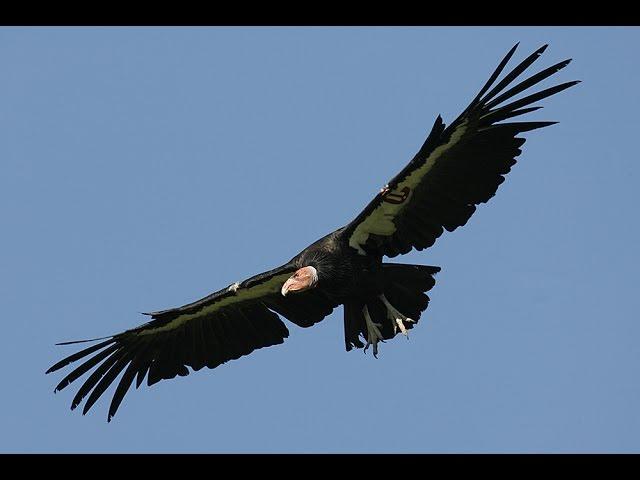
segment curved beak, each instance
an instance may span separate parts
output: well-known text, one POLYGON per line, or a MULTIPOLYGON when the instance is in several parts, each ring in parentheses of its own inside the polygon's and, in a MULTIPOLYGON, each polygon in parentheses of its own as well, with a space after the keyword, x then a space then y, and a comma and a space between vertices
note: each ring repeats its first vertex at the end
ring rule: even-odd
POLYGON ((291 287, 295 282, 295 281, 293 278, 289 278, 283 285, 281 289, 281 294, 284 296, 286 296, 289 291, 291 287))

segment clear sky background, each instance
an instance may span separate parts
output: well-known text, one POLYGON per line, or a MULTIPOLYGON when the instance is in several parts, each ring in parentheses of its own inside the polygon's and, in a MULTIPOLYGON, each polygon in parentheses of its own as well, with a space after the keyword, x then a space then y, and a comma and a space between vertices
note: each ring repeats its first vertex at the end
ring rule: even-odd
POLYGON ((0 452, 640 452, 639 192, 640 30, 636 28, 526 28, 0 28, 0 301, 2 306, 0 452), (129 392, 113 422, 105 422, 111 388, 87 416, 68 410, 76 385, 55 395, 51 392, 63 374, 43 375, 47 368, 76 347, 53 346, 56 342, 112 334, 147 321, 139 312, 180 306, 226 285, 283 263, 316 239, 350 221, 419 148, 438 114, 449 124, 473 98, 508 49, 520 40, 516 62, 546 42, 550 44, 537 69, 570 57, 575 61, 544 86, 580 78, 582 84, 542 102, 545 108, 528 118, 561 121, 558 125, 528 134, 520 160, 490 203, 479 208, 466 227, 442 236, 433 248, 399 257, 401 262, 442 266, 429 308, 408 342, 401 337, 382 345, 380 357, 344 349, 341 308, 312 329, 291 325, 288 341, 216 368, 129 392))

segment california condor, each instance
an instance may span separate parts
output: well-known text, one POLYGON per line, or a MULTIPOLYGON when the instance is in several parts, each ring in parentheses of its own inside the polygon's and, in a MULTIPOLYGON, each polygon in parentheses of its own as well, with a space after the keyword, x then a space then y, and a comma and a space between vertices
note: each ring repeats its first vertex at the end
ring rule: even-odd
POLYGON ((58 392, 94 368, 71 401, 73 410, 87 397, 83 411, 84 415, 122 372, 108 411, 108 421, 112 418, 134 380, 138 388, 145 379, 149 386, 165 379, 188 375, 190 366, 196 372, 204 367, 213 368, 260 348, 282 343, 289 334, 281 316, 301 327, 309 327, 321 321, 339 305, 344 305, 344 333, 346 350, 371 347, 377 357, 379 342, 403 334, 415 326, 430 302, 427 293, 435 284, 434 276, 441 268, 433 266, 411 265, 383 262, 383 257, 392 257, 432 246, 445 229, 450 232, 466 224, 478 205, 491 199, 514 163, 525 140, 519 134, 557 123, 545 121, 514 122, 510 119, 542 108, 531 104, 575 85, 577 81, 568 82, 513 100, 515 96, 551 76, 570 63, 566 60, 549 67, 507 89, 546 49, 546 45, 535 51, 501 79, 497 80, 516 49, 517 44, 507 54, 467 108, 447 128, 439 115, 427 139, 412 160, 376 194, 374 198, 352 222, 318 240, 281 266, 228 286, 197 301, 181 307, 149 313, 152 321, 113 336, 90 340, 100 342, 65 358, 51 367, 48 374, 79 360, 85 360, 60 381, 54 390, 58 392))

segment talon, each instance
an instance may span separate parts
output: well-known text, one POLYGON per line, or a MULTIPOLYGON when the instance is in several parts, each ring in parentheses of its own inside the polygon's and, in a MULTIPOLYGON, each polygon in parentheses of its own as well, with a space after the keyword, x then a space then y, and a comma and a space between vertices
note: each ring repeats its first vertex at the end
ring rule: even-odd
POLYGON ((408 338, 408 332, 403 322, 414 323, 416 321, 406 316, 401 313, 396 309, 390 303, 382 293, 379 297, 385 306, 387 311, 387 318, 392 322, 394 334, 395 335, 399 329, 402 334, 408 338))
POLYGON ((367 305, 363 306, 363 313, 367 329, 367 343, 364 349, 365 354, 369 346, 372 345, 373 347, 373 354, 375 358, 377 358, 378 350, 378 342, 383 341, 384 343, 383 337, 380 331, 382 324, 378 323, 374 323, 369 313, 367 305))
POLYGON ((408 337, 408 333, 406 328, 405 327, 401 318, 395 318, 391 320, 395 320, 394 323, 394 334, 396 333, 397 329, 398 328, 399 328, 402 334, 408 337))

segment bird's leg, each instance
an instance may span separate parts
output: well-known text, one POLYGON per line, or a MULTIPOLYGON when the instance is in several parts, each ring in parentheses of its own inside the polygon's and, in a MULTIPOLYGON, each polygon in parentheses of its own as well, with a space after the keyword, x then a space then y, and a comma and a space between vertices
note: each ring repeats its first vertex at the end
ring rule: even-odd
POLYGON ((373 345, 373 354, 377 359, 378 349, 378 341, 384 341, 383 337, 379 329, 383 325, 376 323, 374 323, 369 313, 367 305, 365 304, 362 311, 364 316, 367 329, 367 343, 364 349, 365 353, 369 346, 369 345, 373 345))
POLYGON ((384 294, 378 296, 385 306, 387 311, 387 318, 392 321, 393 326, 394 330, 394 335, 398 329, 408 338, 408 333, 406 328, 403 322, 416 323, 412 318, 407 317, 401 313, 396 309, 390 303, 386 298, 384 294))

